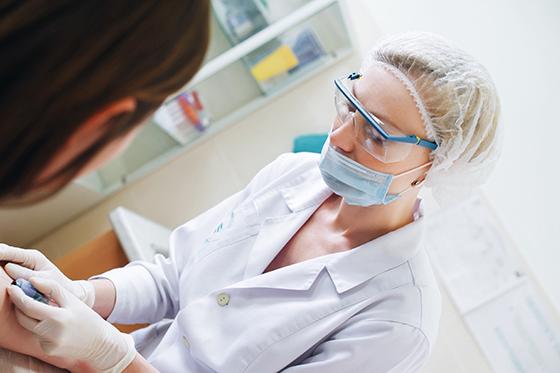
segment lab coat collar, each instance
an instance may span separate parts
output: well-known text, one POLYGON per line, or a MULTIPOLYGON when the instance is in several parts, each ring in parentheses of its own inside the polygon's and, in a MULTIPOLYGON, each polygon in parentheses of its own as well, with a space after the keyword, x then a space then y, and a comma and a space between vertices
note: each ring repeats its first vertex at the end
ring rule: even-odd
POLYGON ((319 274, 326 267, 338 293, 341 294, 384 272, 403 264, 415 255, 419 251, 423 234, 423 217, 409 224, 350 250, 319 257, 265 273, 261 273, 284 246, 292 235, 303 225, 314 212, 332 193, 321 177, 319 169, 316 167, 294 179, 279 189, 284 201, 292 213, 284 216, 278 216, 265 220, 249 258, 244 280, 233 285, 228 288, 270 288, 296 290, 308 290, 312 285, 319 274), (283 231, 281 235, 288 238, 285 240, 271 239, 275 231, 283 231))
POLYGON ((244 280, 229 286, 225 289, 254 288, 280 289, 289 290, 306 290, 310 289, 319 274, 325 267, 326 262, 329 260, 328 256, 323 256, 278 269, 270 272, 262 273, 256 276, 247 278, 244 280))
MULTIPOLYGON (((295 178, 278 189, 280 194, 265 195, 254 202, 258 211, 264 215, 260 231, 251 250, 243 278, 261 277, 270 263, 293 236, 332 192, 324 182, 317 167, 295 178), (277 215, 280 211, 286 211, 282 214, 277 215), (271 208, 271 204, 277 207, 271 208), (282 204, 281 208, 278 203, 282 204)), ((291 285, 289 281, 280 281, 278 285, 287 288, 300 289, 299 284, 291 285)), ((264 280, 269 279, 265 276, 264 280)))
MULTIPOLYGON (((325 264, 334 283, 338 293, 343 293, 384 272, 404 263, 417 254, 420 249, 424 230, 423 213, 420 205, 421 199, 417 199, 414 210, 415 221, 346 252, 341 255, 326 255, 327 262, 319 261, 325 264)), ((313 213, 332 192, 324 182, 317 166, 307 174, 302 175, 306 181, 294 180, 294 184, 281 190, 284 199, 289 208, 295 212, 310 208, 309 216, 313 213)), ((306 289, 311 285, 310 278, 306 278, 302 283, 302 289, 306 289)), ((308 272, 306 276, 317 275, 321 270, 314 267, 314 271, 308 272)))
POLYGON ((292 212, 297 212, 309 208, 317 208, 333 193, 323 180, 318 167, 314 167, 314 168, 296 178, 286 186, 280 189, 280 192, 283 197, 285 202, 292 212))
MULTIPOLYGON (((255 275, 228 287, 229 288, 261 288, 295 290, 309 290, 322 270, 326 268, 338 293, 341 294, 358 286, 369 280, 406 262, 417 254, 421 247, 421 242, 423 234, 423 217, 412 223, 348 251, 335 253, 318 257, 265 273, 261 272, 275 256, 276 252, 266 258, 261 258, 257 261, 262 262, 259 268, 261 275, 255 275)), ((314 211, 311 207, 308 211, 303 211, 302 215, 309 215, 314 211)))
POLYGON ((326 266, 339 294, 347 291, 361 284, 370 279, 399 266, 406 262, 417 254, 421 247, 424 228, 424 219, 420 218, 415 221, 346 252, 339 256, 335 256, 326 266))

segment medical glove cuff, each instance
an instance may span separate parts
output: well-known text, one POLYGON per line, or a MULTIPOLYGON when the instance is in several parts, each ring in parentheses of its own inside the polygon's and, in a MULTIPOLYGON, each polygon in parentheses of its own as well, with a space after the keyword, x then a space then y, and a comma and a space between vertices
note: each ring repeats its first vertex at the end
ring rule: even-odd
POLYGON ((72 293, 79 299, 85 303, 88 307, 92 308, 94 304, 95 300, 95 290, 93 285, 90 281, 84 280, 80 280, 76 281, 73 281, 73 288, 72 293))
POLYGON ((103 349, 99 360, 94 363, 100 370, 100 372, 107 373, 120 373, 127 367, 130 365, 136 356, 136 351, 134 341, 131 335, 119 332, 115 328, 114 331, 117 331, 118 335, 110 335, 110 343, 104 344, 107 350, 103 349))

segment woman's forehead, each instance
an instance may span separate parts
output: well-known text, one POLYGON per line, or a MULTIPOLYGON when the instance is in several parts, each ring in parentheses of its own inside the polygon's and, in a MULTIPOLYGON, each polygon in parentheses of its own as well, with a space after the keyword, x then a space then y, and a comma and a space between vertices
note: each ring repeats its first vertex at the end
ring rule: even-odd
POLYGON ((363 106, 369 111, 385 122, 394 126, 407 134, 415 134, 421 136, 425 136, 425 132, 423 122, 414 100, 403 83, 391 73, 379 65, 374 65, 363 72, 363 77, 355 81, 353 88, 353 93, 363 106))

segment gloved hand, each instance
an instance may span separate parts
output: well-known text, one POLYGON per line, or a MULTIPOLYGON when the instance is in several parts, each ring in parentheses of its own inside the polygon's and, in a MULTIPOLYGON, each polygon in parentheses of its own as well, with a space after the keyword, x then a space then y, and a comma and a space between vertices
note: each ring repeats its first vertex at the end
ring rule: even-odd
POLYGON ((134 360, 136 353, 134 342, 131 336, 120 332, 67 290, 54 280, 33 277, 29 280, 36 289, 46 295, 59 306, 52 303, 48 305, 37 301, 25 295, 21 289, 12 284, 8 289, 8 293, 15 306, 16 317, 20 325, 34 334, 45 353, 49 355, 85 361, 95 369, 104 372, 121 372, 134 360))
POLYGON ((71 280, 67 277, 51 262, 40 252, 34 249, 23 249, 9 246, 4 244, 0 244, 0 261, 8 261, 4 268, 10 277, 14 279, 21 278, 28 280, 32 277, 36 277, 54 280, 77 297, 90 307, 93 306, 95 299, 95 291, 93 285, 88 281, 83 280, 75 281, 71 280))

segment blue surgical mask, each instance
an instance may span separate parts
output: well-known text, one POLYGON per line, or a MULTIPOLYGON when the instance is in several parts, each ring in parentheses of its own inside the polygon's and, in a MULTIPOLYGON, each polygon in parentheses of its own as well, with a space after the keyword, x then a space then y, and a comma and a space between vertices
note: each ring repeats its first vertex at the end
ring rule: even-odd
POLYGON ((373 170, 366 167, 336 151, 327 140, 322 150, 319 166, 319 168, 323 178, 328 187, 336 194, 343 197, 344 202, 350 205, 361 206, 365 207, 375 205, 386 205, 394 201, 411 188, 410 187, 397 194, 388 194, 388 190, 394 177, 399 177, 427 166, 432 163, 430 162, 400 174, 394 175, 373 170))

